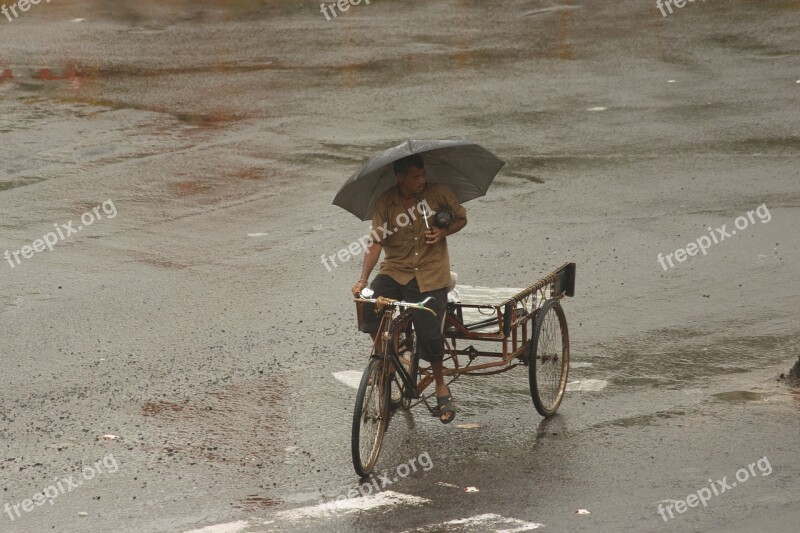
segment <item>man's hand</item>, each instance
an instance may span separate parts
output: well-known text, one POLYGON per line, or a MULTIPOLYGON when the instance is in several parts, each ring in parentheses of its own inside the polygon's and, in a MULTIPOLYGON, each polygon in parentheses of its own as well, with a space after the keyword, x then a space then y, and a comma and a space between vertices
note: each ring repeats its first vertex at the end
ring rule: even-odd
POLYGON ((364 279, 360 280, 353 286, 352 291, 355 298, 361 298, 360 294, 361 290, 367 286, 368 282, 364 279))
POLYGON ((427 244, 434 244, 445 238, 448 234, 447 230, 443 228, 431 228, 425 231, 425 239, 427 244))

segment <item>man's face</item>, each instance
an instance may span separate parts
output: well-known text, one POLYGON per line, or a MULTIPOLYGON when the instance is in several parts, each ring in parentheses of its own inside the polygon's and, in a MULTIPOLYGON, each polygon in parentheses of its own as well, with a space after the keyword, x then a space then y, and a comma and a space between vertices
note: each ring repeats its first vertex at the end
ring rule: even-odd
POLYGON ((406 194, 418 194, 423 192, 426 184, 425 168, 410 167, 405 175, 397 174, 396 175, 401 188, 406 194))

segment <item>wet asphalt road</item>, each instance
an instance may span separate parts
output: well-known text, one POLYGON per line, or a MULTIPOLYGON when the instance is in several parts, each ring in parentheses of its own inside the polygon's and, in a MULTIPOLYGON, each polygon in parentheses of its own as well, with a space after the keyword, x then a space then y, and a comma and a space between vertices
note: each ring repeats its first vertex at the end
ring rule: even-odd
POLYGON ((798 395, 777 379, 798 357, 800 177, 800 1, 692 2, 664 18, 651 1, 585 2, 372 1, 327 22, 314 2, 64 2, 35 5, 12 22, 0 17, 0 252, 20 248, 100 206, 87 227, 15 266, 0 260, 0 377, 0 506, 0 531, 188 531, 216 525, 208 531, 485 531, 539 529, 543 531, 795 531, 800 513, 798 395), (328 273, 319 256, 333 254, 366 232, 366 224, 329 204, 341 184, 372 151, 404 140, 453 135, 474 139, 508 161, 486 197, 467 204, 469 226, 449 240, 453 268, 467 285, 523 287, 567 260, 578 263, 577 295, 565 303, 571 338, 571 389, 568 393, 555 418, 543 421, 531 404, 525 371, 458 381, 452 388, 461 409, 454 425, 443 426, 419 409, 393 419, 377 470, 390 473, 412 458, 429 457, 431 466, 394 482, 360 509, 324 514, 318 503, 333 500, 357 482, 350 463, 350 423, 355 391, 333 377, 334 372, 364 369, 369 343, 357 330, 348 291, 361 269, 355 259, 328 273), (770 214, 666 272, 657 259, 763 205, 770 214), (754 465, 747 480, 665 522, 657 510, 754 465), (20 503, 71 476, 81 485, 25 512, 20 503))

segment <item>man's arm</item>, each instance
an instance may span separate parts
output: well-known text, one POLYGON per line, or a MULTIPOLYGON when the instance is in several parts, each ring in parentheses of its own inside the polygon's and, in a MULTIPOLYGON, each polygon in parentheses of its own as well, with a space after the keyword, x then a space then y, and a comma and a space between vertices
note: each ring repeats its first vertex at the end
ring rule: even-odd
POLYGON ((426 243, 430 244, 434 244, 440 240, 459 231, 465 227, 467 223, 466 217, 456 219, 448 226, 444 228, 440 228, 434 227, 426 231, 426 243))
POLYGON ((382 248, 382 237, 378 236, 376 229, 383 227, 388 216, 384 200, 385 196, 380 196, 374 207, 369 244, 370 245, 366 248, 361 277, 357 283, 353 286, 352 291, 356 298, 360 297, 360 291, 368 285, 369 277, 374 267, 379 260, 382 248))
POLYGON ((444 229, 446 230, 446 235, 451 235, 459 231, 465 227, 467 223, 466 216, 461 218, 456 218, 452 224, 444 229))
POLYGON ((361 277, 360 281, 368 281, 372 270, 379 260, 382 249, 382 244, 373 242, 367 249, 364 260, 361 277))
POLYGON ((374 267, 377 263, 380 257, 382 249, 382 244, 373 242, 367 249, 365 255, 362 270, 361 278, 354 286, 352 290, 355 297, 358 297, 361 290, 368 285, 369 277, 374 267))
POLYGON ((466 211, 464 207, 460 205, 457 199, 449 187, 443 186, 442 191, 445 205, 454 213, 454 220, 450 225, 445 228, 432 228, 426 232, 426 243, 433 244, 447 236, 456 233, 465 227, 467 223, 466 211))

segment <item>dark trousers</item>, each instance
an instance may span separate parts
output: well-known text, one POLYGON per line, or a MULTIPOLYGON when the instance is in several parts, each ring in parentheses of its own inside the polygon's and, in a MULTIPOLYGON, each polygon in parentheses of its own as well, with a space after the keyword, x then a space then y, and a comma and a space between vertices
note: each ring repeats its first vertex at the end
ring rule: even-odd
MULTIPOLYGON (((415 278, 405 285, 402 285, 386 274, 378 274, 373 280, 369 287, 374 291, 374 298, 381 296, 409 302, 419 302, 431 295, 434 299, 426 305, 437 313, 435 317, 430 313, 420 310, 412 310, 412 321, 416 333, 417 347, 417 352, 420 358, 429 362, 442 361, 444 354, 444 339, 441 328, 447 305, 447 288, 421 293, 415 278)), ((374 314, 374 305, 369 305, 365 310, 364 320, 365 324, 364 332, 374 333, 378 329, 380 317, 374 314)))

